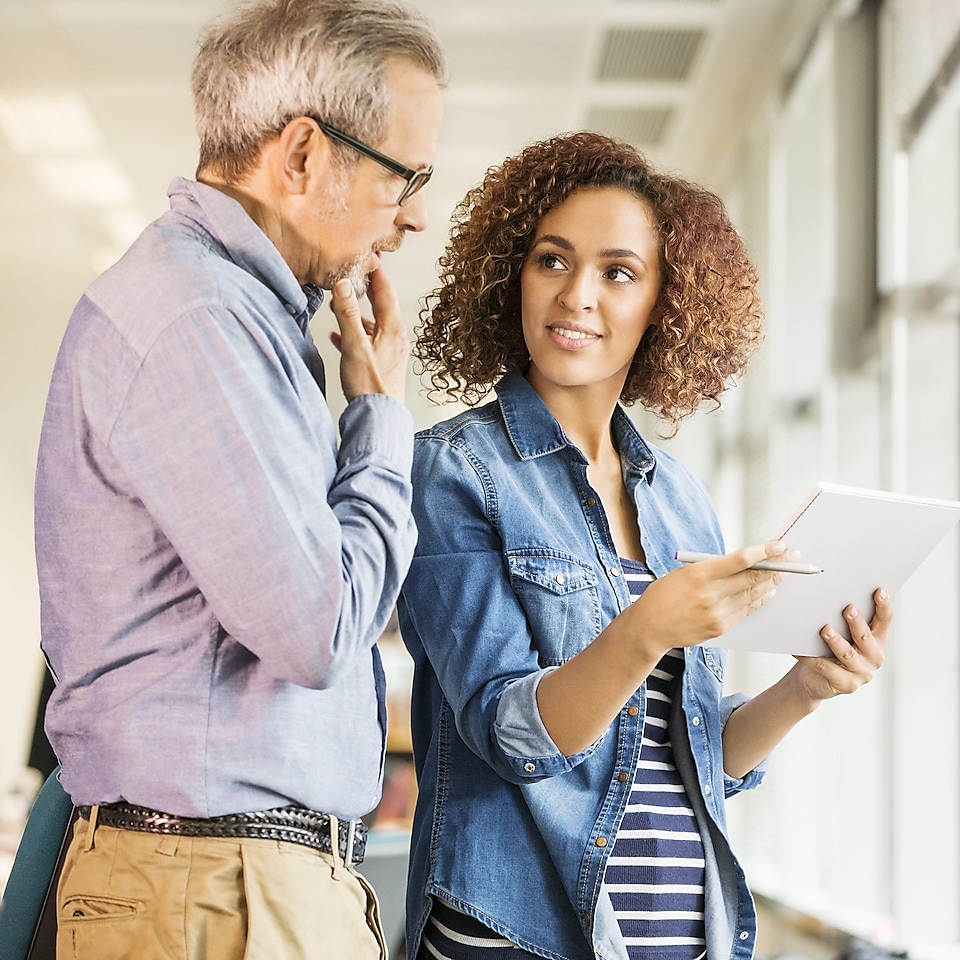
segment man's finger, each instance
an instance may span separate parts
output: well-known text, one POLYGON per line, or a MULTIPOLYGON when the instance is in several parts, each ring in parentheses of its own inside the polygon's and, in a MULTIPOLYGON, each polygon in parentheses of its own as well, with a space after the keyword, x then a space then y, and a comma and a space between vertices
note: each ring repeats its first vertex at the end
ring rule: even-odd
POLYGON ((405 331, 399 300, 395 288, 384 270, 380 268, 370 275, 367 291, 367 296, 372 308, 376 326, 379 331, 388 332, 399 327, 405 331))
POLYGON ((347 278, 342 278, 333 285, 331 307, 339 327, 342 338, 350 339, 356 337, 364 332, 362 319, 359 304, 353 284, 347 278))

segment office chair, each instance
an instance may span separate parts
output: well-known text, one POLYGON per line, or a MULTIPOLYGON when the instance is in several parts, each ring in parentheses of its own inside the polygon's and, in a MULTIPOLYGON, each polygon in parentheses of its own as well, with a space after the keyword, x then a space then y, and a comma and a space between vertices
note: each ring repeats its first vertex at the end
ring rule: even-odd
POLYGON ((56 946, 56 888, 77 811, 57 779, 59 771, 58 765, 45 781, 35 799, 26 823, 0 905, 0 960, 55 960, 56 946))

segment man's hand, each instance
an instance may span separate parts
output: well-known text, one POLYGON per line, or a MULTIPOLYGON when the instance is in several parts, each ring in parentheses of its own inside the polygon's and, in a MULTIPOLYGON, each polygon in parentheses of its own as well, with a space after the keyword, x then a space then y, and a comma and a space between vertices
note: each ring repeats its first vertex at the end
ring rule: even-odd
POLYGON ((340 374, 342 388, 347 401, 364 394, 379 393, 388 395, 403 403, 406 395, 407 368, 410 346, 407 328, 403 320, 395 290, 381 268, 371 273, 367 295, 373 310, 373 321, 363 318, 353 284, 346 278, 338 280, 332 290, 332 308, 340 330, 330 334, 331 342, 341 353, 340 374))

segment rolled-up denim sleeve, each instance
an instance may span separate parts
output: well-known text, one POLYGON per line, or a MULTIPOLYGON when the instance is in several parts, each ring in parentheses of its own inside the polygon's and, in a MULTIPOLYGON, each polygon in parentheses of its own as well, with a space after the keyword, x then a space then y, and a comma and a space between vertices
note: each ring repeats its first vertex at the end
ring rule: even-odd
MULTIPOLYGON (((730 777, 724 773, 724 791, 727 798, 743 791, 753 789, 761 784, 766 774, 769 762, 769 756, 742 778, 736 778, 730 777)), ((743 693, 735 693, 722 698, 720 702, 720 710, 721 728, 725 726, 731 714, 738 708, 749 701, 750 697, 743 693)))
MULTIPOLYGON (((595 745, 569 758, 562 755, 544 727, 535 698, 538 684, 549 668, 541 666, 524 612, 512 588, 500 540, 486 508, 493 490, 481 464, 457 444, 436 437, 418 439, 415 449, 413 511, 418 530, 418 546, 401 594, 401 621, 404 639, 420 669, 432 669, 456 720, 457 729, 464 742, 505 780, 518 783, 534 781, 571 770, 593 752, 595 745)), ((414 711, 426 706, 414 703, 414 711)))
POLYGON ((542 721, 536 699, 538 685, 545 674, 556 668, 550 667, 511 683, 503 690, 497 710, 495 726, 496 738, 518 782, 551 776, 568 771, 593 754, 601 741, 597 741, 581 752, 570 756, 564 756, 551 738, 542 721))

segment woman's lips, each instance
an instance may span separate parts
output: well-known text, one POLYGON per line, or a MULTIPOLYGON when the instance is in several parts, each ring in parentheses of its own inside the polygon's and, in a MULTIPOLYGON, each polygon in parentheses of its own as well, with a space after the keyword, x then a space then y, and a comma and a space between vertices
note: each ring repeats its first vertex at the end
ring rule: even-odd
POLYGON ((564 349, 575 350, 584 349, 601 339, 599 334, 592 331, 556 325, 547 327, 550 338, 553 342, 564 349))

